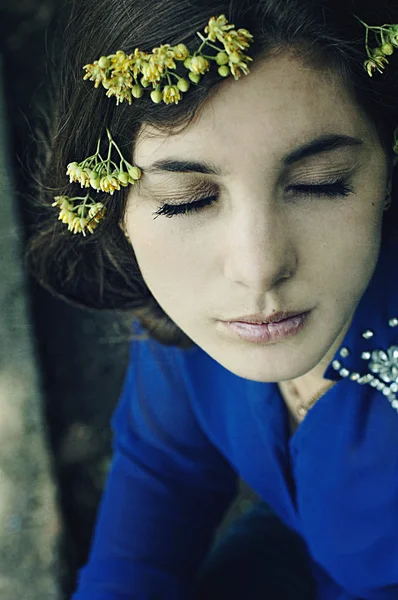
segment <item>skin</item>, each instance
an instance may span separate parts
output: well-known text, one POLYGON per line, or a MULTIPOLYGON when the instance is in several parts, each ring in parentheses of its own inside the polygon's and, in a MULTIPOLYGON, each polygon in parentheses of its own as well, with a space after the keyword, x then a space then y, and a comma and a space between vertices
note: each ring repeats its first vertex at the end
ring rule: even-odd
POLYGON ((260 382, 293 381, 304 399, 325 387, 324 371, 340 345, 350 325, 357 306, 374 272, 380 251, 383 211, 394 155, 386 156, 373 125, 355 102, 351 93, 332 72, 307 67, 290 53, 285 54, 252 63, 250 74, 237 81, 228 77, 207 100, 198 118, 183 132, 173 136, 161 134, 148 125, 140 130, 134 152, 134 161, 144 172, 139 185, 131 187, 123 226, 130 239, 146 284, 164 311, 192 340, 221 365, 238 376, 260 382), (268 315, 279 310, 302 310, 315 309, 305 327, 299 334, 271 344, 254 344, 227 334, 218 320, 259 312, 268 315), (281 157, 298 145, 323 133, 345 134, 361 138, 364 146, 330 151, 307 158, 287 168, 282 165, 281 157), (169 157, 212 162, 225 172, 222 176, 188 173, 145 173, 153 161, 169 157), (209 190, 192 194, 188 186, 195 182, 220 192, 219 200, 213 205, 187 215, 153 217, 162 201, 181 203, 209 196, 209 190), (349 195, 335 197, 298 195, 289 189, 292 185, 322 183, 345 173, 348 166, 353 174, 346 179, 355 191, 349 195))

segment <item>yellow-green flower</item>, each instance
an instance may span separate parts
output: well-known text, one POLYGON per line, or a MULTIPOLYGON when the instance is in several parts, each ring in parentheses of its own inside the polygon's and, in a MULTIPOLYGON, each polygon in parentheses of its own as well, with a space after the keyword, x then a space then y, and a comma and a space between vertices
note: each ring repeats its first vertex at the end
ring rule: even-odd
POLYGON ((250 44, 250 40, 253 36, 247 32, 247 34, 238 33, 247 31, 242 29, 238 31, 231 31, 224 36, 222 41, 227 52, 232 52, 246 49, 250 44))
POLYGON ((386 64, 389 64, 389 62, 387 58, 383 56, 374 56, 373 59, 376 63, 381 69, 384 69, 386 64))
POLYGON ((111 175, 107 175, 107 176, 102 177, 100 181, 100 188, 103 192, 110 193, 112 196, 115 190, 120 190, 120 183, 116 178, 111 175))
POLYGON ((132 99, 131 89, 133 86, 133 81, 132 77, 129 73, 125 75, 120 75, 111 77, 107 82, 107 91, 106 96, 108 97, 115 96, 117 99, 117 106, 125 100, 131 105, 132 99))
MULTIPOLYGON (((246 75, 250 72, 248 67, 246 63, 242 60, 241 59, 238 63, 230 64, 230 69, 233 76, 235 80, 238 80, 241 76, 243 72, 246 75)), ((250 57, 246 57, 246 59, 248 58, 250 57)))
POLYGON ((368 73, 369 76, 372 77, 375 70, 376 71, 378 69, 378 65, 376 63, 373 59, 366 59, 364 63, 364 67, 368 73))
POLYGON ((135 47, 134 53, 129 56, 132 62, 132 66, 130 68, 135 78, 137 78, 142 71, 143 66, 149 61, 150 54, 142 51, 135 47))
POLYGON ((76 216, 74 220, 69 224, 68 229, 70 231, 74 233, 74 234, 79 233, 83 233, 86 228, 87 224, 87 220, 85 218, 76 216))
POLYGON ((158 47, 152 49, 152 54, 149 60, 154 62, 164 69, 175 69, 176 65, 174 60, 175 56, 173 49, 171 49, 170 44, 165 44, 158 47))
POLYGON ((234 24, 228 24, 228 20, 226 19, 225 15, 221 15, 217 17, 211 17, 204 31, 208 35, 208 39, 213 42, 217 40, 222 41, 225 34, 229 30, 234 28, 234 24))
POLYGON ((74 212, 72 212, 73 207, 73 203, 69 201, 69 196, 57 196, 53 198, 56 201, 52 203, 52 206, 57 206, 61 208, 58 218, 61 221, 66 224, 70 224, 76 216, 74 212))
POLYGON ((104 215, 106 211, 106 209, 103 203, 99 202, 91 206, 88 213, 88 218, 93 219, 98 222, 101 220, 104 215))
POLYGON ((186 45, 182 43, 181 43, 176 46, 175 45, 172 49, 174 53, 174 58, 177 60, 182 61, 186 59, 189 55, 189 51, 186 45))
POLYGON ((197 55, 192 57, 190 65, 190 71, 195 74, 198 75, 202 75, 204 74, 209 70, 210 66, 209 61, 201 55, 197 55))
POLYGON ((86 74, 84 75, 83 80, 90 79, 88 80, 94 81, 94 88, 98 88, 99 84, 106 79, 106 74, 104 69, 99 66, 98 61, 93 62, 95 63, 91 63, 84 66, 83 69, 86 70, 86 74))
POLYGON ((164 68, 151 59, 147 64, 143 66, 142 71, 143 76, 145 81, 156 84, 159 83, 164 73, 164 68))
POLYGON ((79 164, 75 161, 73 162, 68 164, 67 167, 66 175, 70 177, 70 183, 75 182, 73 181, 78 181, 78 177, 80 176, 81 169, 79 164))
POLYGON ((178 103, 181 98, 181 94, 179 88, 175 85, 166 85, 163 90, 163 100, 166 104, 170 104, 173 103, 178 104, 178 103))

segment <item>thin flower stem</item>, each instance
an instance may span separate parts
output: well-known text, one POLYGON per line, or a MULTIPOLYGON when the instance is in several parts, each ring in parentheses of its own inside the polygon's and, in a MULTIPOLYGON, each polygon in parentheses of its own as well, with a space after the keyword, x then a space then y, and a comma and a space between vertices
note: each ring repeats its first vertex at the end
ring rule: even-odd
POLYGON ((83 200, 90 199, 92 200, 89 195, 88 193, 85 197, 74 197, 69 199, 72 200, 83 200))
POLYGON ((112 143, 117 151, 123 162, 124 160, 125 162, 125 160, 119 149, 117 145, 113 140, 112 143))
POLYGON ((107 164, 107 174, 109 177, 110 173, 110 159, 112 147, 112 141, 110 137, 110 139, 111 143, 109 144, 108 155, 106 162, 107 164))
POLYGON ((88 163, 89 161, 90 165, 92 161, 96 159, 97 154, 91 155, 93 156, 88 157, 81 162, 80 165, 81 168, 85 168, 87 162, 88 163))
POLYGON ((365 41, 367 54, 369 58, 373 58, 370 52, 368 45, 369 30, 367 27, 366 32, 366 39, 365 41))
POLYGON ((209 42, 206 42, 206 44, 214 49, 219 51, 223 51, 225 50, 224 48, 220 48, 209 42))

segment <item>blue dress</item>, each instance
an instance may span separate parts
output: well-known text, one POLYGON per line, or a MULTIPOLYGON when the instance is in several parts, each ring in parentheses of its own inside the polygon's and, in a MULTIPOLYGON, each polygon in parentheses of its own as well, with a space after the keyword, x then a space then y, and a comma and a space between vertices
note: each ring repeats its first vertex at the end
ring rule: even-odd
MULTIPOLYGON (((98 514, 89 560, 79 573, 79 586, 72 600, 118 600, 153 599, 187 600, 193 597, 192 580, 212 541, 213 533, 236 495, 239 477, 243 478, 287 527, 298 534, 305 543, 319 600, 397 600, 398 594, 398 243, 384 241, 372 279, 360 300, 344 340, 323 375, 338 382, 313 407, 291 437, 288 413, 277 384, 251 381, 232 374, 197 346, 183 350, 151 340, 132 341, 130 359, 122 393, 111 422, 114 435, 112 463, 98 514)), ((133 322, 136 333, 142 332, 138 322, 133 322)))

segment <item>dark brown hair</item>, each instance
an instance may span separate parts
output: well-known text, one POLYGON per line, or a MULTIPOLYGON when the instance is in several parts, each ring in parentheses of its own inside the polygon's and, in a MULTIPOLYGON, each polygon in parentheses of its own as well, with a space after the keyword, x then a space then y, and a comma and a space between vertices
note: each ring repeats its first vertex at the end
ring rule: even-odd
MULTIPOLYGON (((196 31, 203 31, 210 17, 223 14, 238 28, 246 28, 254 35, 254 41, 247 52, 251 57, 276 55, 291 48, 310 65, 334 70, 352 88, 358 103, 375 124, 386 153, 392 155, 393 135, 398 122, 398 88, 397 51, 391 57, 383 75, 376 72, 371 79, 362 66, 365 59, 365 27, 358 22, 354 14, 371 26, 398 22, 398 4, 395 0, 366 1, 362 0, 184 0, 79 0, 72 4, 69 22, 62 40, 62 62, 55 70, 48 90, 55 96, 35 197, 35 220, 26 253, 26 265, 35 278, 52 293, 74 305, 96 309, 116 309, 127 312, 138 319, 149 335, 164 344, 190 348, 193 343, 160 307, 143 280, 132 248, 125 238, 119 226, 124 214, 128 188, 123 188, 112 196, 92 191, 91 196, 107 205, 107 216, 91 236, 72 235, 58 219, 59 209, 51 207, 54 195, 81 195, 80 184, 69 184, 65 173, 67 164, 93 154, 98 138, 104 134, 106 124, 126 158, 132 155, 137 132, 143 123, 149 123, 163 131, 178 132, 190 124, 213 87, 223 81, 214 67, 197 86, 192 86, 178 105, 155 105, 147 95, 129 105, 125 102, 116 107, 115 98, 107 98, 102 87, 95 89, 92 82, 83 81, 83 65, 120 49, 130 54, 136 46, 145 51, 164 43, 185 43, 192 52, 200 44, 196 31)), ((384 235, 393 235, 398 222, 396 172, 393 181, 393 201, 384 235)))

